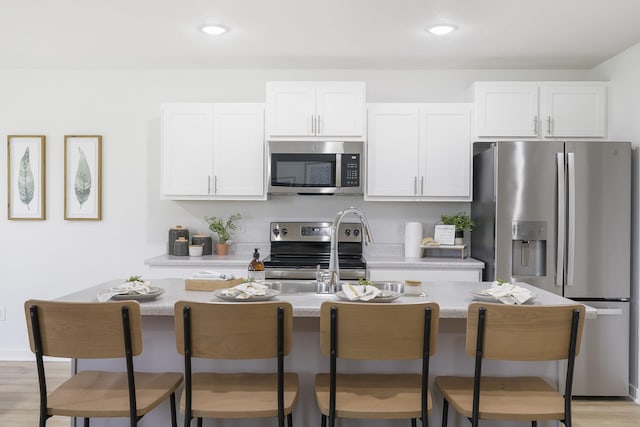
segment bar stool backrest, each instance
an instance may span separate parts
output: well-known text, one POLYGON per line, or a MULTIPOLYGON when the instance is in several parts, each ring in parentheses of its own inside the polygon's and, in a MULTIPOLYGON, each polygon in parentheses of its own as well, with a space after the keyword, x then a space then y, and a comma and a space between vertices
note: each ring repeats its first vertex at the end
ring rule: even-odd
POLYGON ((499 360, 530 361, 562 360, 568 358, 573 314, 576 309, 579 313, 576 347, 576 356, 579 352, 586 307, 580 304, 560 306, 519 305, 510 305, 486 303, 471 303, 468 308, 466 339, 466 351, 471 357, 476 357, 479 316, 481 308, 485 308, 483 358, 499 360))
POLYGON ((401 360, 418 359, 423 357, 423 351, 425 312, 427 308, 431 308, 431 327, 429 355, 434 355, 436 348, 439 319, 439 306, 435 303, 397 304, 383 304, 350 302, 328 301, 321 304, 321 317, 320 332, 321 350, 324 355, 329 355, 331 347, 330 338, 331 321, 330 314, 332 307, 336 307, 337 321, 337 357, 348 359, 373 360, 401 360))
POLYGON ((227 303, 179 301, 174 305, 176 340, 176 348, 179 354, 184 355, 184 308, 189 306, 191 319, 191 357, 218 359, 256 359, 277 357, 277 324, 278 308, 282 306, 284 313, 284 355, 289 354, 291 347, 292 321, 292 307, 290 303, 282 301, 273 301, 242 303, 227 303))
POLYGON ((125 343, 123 327, 123 307, 127 308, 130 326, 133 356, 139 355, 142 351, 141 318, 139 305, 136 301, 104 302, 91 303, 33 300, 27 300, 24 305, 31 351, 36 352, 34 337, 34 329, 33 314, 31 308, 35 306, 39 321, 36 327, 40 328, 41 345, 42 355, 46 356, 89 359, 102 358, 116 358, 125 357, 125 343))

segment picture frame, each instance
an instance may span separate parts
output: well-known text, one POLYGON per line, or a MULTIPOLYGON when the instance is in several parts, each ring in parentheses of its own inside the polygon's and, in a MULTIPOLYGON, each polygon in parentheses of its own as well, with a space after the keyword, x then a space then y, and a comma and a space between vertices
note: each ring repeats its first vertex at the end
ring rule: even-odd
POLYGON ((47 138, 43 135, 7 135, 7 178, 8 186, 7 198, 8 220, 46 220, 46 154, 45 147, 47 138))
POLYGON ((102 135, 64 135, 64 220, 102 220, 102 205, 102 135))
POLYGON ((440 245, 454 245, 455 239, 455 225, 445 225, 439 224, 435 225, 434 238, 440 245))

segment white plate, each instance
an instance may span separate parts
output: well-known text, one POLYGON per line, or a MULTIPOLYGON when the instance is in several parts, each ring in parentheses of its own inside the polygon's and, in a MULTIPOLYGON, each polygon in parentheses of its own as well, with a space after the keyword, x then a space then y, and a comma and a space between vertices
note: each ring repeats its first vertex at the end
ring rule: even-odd
POLYGON ((341 291, 336 293, 336 295, 339 299, 351 302, 355 302, 378 303, 387 303, 393 301, 401 296, 399 293, 391 291, 381 291, 378 297, 366 301, 360 300, 350 300, 343 291, 341 291))
POLYGON ((276 296, 280 294, 280 292, 276 290, 270 289, 265 289, 266 295, 257 295, 251 296, 246 299, 239 299, 234 296, 226 295, 223 292, 228 290, 230 288, 225 288, 223 289, 219 289, 214 291, 213 293, 216 297, 225 301, 240 302, 246 302, 265 301, 273 299, 276 296))
POLYGON ((165 290, 161 288, 157 287, 150 287, 150 292, 145 294, 118 294, 111 297, 112 300, 128 300, 147 301, 152 300, 156 298, 165 292, 165 290))
MULTIPOLYGON (((486 295, 479 292, 471 292, 471 294, 474 300, 485 302, 497 303, 501 303, 501 301, 493 296, 489 295, 486 295)), ((534 301, 537 295, 533 294, 532 295, 524 304, 528 304, 534 301)))

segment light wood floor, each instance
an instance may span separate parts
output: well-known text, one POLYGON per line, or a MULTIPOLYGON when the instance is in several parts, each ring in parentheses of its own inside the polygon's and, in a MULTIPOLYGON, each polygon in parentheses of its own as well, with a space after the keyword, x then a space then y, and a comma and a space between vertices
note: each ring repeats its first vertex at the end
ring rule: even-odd
MULTIPOLYGON (((25 427, 33 427, 38 425, 38 408, 39 402, 38 383, 35 362, 0 362, 0 426, 25 427)), ((622 399, 575 399, 573 407, 574 427, 640 427, 640 406, 628 400, 622 399)), ((70 364, 65 362, 46 362, 46 368, 48 379, 47 387, 50 391, 69 376, 70 364)), ((69 417, 52 417, 47 423, 47 427, 69 427, 69 417)))

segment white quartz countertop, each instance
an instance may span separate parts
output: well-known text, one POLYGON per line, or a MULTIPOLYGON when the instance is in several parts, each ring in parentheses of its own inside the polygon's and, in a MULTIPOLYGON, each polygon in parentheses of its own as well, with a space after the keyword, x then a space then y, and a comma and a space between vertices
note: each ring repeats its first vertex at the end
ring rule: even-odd
MULTIPOLYGON (((467 307, 473 300, 471 293, 490 287, 490 283, 482 282, 431 282, 422 284, 425 296, 402 296, 390 304, 397 304, 428 301, 434 301, 440 305, 440 318, 466 318, 467 307)), ((201 301, 221 301, 210 291, 187 291, 184 287, 184 279, 153 279, 151 285, 162 288, 166 291, 154 300, 141 302, 141 314, 147 316, 174 316, 173 306, 177 300, 201 301)), ((294 317, 318 317, 321 303, 325 301, 337 299, 336 295, 328 294, 318 294, 310 292, 290 295, 280 294, 276 299, 290 302, 293 306, 294 317)), ((97 301, 97 295, 99 290, 116 286, 122 283, 125 279, 117 279, 58 298, 59 300, 68 301, 86 302, 97 301)), ((537 296, 532 304, 541 305, 562 305, 574 303, 573 301, 532 286, 525 284, 521 285, 530 289, 537 296)), ((597 314, 596 310, 587 306, 586 318, 595 318, 597 314)), ((250 302, 229 302, 229 304, 250 304, 250 302)))
MULTIPOLYGON (((406 258, 399 256, 390 256, 378 255, 372 256, 366 255, 367 268, 408 268, 431 269, 484 269, 484 263, 475 259, 468 257, 464 259, 457 257, 446 258, 442 257, 406 258)), ((211 267, 246 268, 248 260, 246 255, 237 255, 233 254, 225 256, 211 255, 199 257, 189 257, 166 255, 162 255, 151 258, 145 260, 145 264, 154 267, 211 267)))

